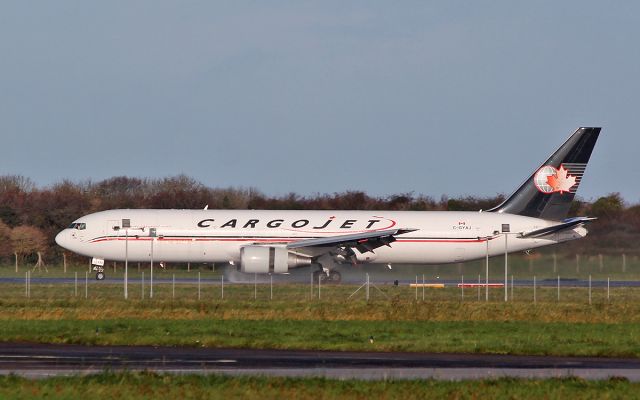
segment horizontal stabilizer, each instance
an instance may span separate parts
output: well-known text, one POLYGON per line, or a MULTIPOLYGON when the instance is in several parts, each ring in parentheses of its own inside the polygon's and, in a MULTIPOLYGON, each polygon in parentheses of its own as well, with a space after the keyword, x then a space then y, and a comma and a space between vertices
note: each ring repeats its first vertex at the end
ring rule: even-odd
POLYGON ((537 238, 567 230, 583 224, 589 221, 595 220, 597 218, 581 217, 577 217, 575 218, 571 218, 564 221, 560 224, 548 227, 525 233, 523 233, 518 237, 523 238, 537 238))

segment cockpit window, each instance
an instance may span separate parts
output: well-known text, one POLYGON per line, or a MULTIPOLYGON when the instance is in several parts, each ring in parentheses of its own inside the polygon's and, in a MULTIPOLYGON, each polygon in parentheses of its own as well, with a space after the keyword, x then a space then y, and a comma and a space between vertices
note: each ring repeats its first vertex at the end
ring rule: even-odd
POLYGON ((86 223, 73 223, 67 228, 70 229, 82 230, 86 229, 86 223))

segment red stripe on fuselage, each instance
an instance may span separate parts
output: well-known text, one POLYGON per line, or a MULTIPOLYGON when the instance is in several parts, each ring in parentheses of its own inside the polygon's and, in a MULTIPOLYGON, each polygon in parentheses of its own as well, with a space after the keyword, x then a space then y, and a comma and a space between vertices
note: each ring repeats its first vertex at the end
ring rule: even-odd
MULTIPOLYGON (((158 238, 158 241, 173 241, 177 242, 208 241, 233 242, 295 242, 300 240, 288 238, 214 238, 169 238, 166 237, 162 238, 158 238)), ((479 243, 488 241, 484 238, 478 239, 397 239, 395 243, 479 243)), ((93 240, 90 243, 97 243, 107 241, 140 241, 138 240, 148 241, 152 239, 150 237, 138 238, 133 237, 129 238, 119 237, 112 237, 93 240)), ((308 239, 299 239, 303 241, 308 239)))

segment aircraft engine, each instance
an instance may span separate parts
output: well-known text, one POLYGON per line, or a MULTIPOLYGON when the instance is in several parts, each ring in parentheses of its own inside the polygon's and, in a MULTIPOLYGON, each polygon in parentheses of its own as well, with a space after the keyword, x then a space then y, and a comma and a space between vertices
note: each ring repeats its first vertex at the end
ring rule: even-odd
POLYGON ((240 259, 240 271, 244 273, 286 273, 289 269, 303 266, 311 265, 311 258, 291 253, 285 248, 279 247, 251 246, 245 246, 241 248, 240 259))

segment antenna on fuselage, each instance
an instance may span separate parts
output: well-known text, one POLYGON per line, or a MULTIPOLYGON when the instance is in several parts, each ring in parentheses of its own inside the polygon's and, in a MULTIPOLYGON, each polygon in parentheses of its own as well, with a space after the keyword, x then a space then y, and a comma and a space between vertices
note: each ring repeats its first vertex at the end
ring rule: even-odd
POLYGON ((209 204, 205 205, 204 210, 208 210, 208 205, 209 204))

